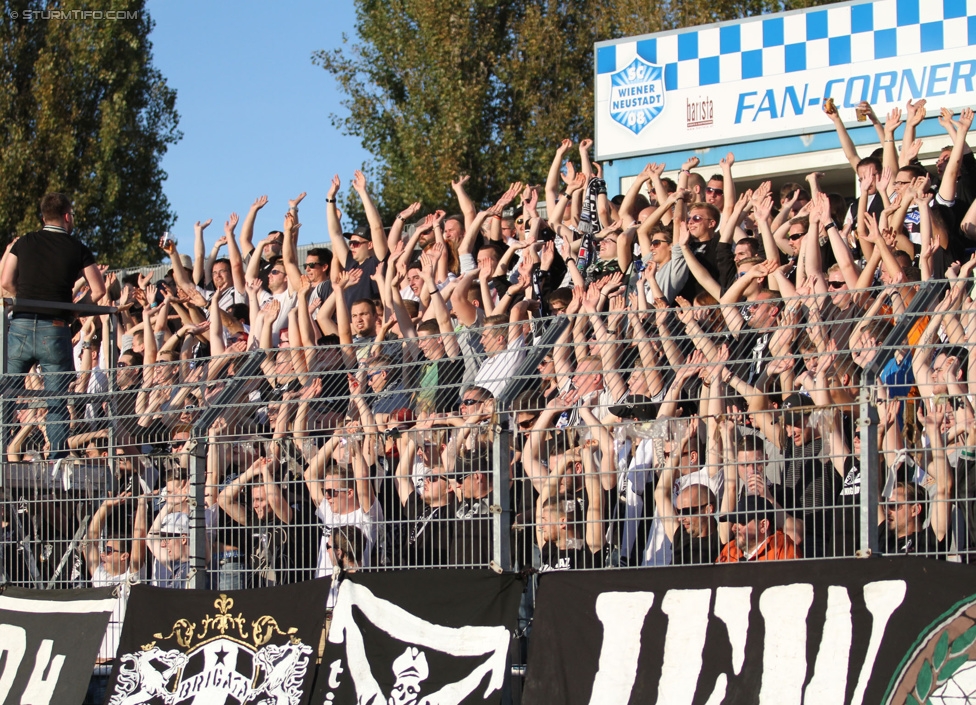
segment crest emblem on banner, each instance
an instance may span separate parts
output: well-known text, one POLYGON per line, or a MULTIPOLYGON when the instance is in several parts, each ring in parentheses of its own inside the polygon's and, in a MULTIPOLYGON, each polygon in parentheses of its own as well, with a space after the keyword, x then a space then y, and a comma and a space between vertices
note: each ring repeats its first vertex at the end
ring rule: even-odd
POLYGON ((154 640, 135 652, 121 654, 115 691, 109 700, 109 705, 132 705, 144 703, 156 705, 223 703, 241 705, 272 703, 283 705, 297 705, 303 700, 303 684, 314 650, 295 637, 296 628, 282 630, 274 618, 264 615, 249 623, 240 613, 233 614, 234 600, 223 593, 214 603, 218 612, 195 622, 181 618, 172 627, 169 634, 155 633, 154 640))
POLYGON ((665 88, 662 68, 646 62, 637 56, 627 67, 611 75, 611 89, 609 108, 611 118, 637 135, 660 114, 665 104, 665 88))

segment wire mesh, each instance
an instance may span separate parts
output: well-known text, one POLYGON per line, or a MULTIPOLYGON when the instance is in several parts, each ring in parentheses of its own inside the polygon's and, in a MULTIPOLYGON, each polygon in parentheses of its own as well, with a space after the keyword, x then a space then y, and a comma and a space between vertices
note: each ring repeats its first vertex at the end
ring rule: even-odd
POLYGON ((268 586, 332 575, 335 567, 374 569, 433 567, 533 570, 598 569, 851 556, 868 547, 862 535, 875 533, 878 552, 968 561, 976 544, 973 374, 969 348, 976 331, 976 305, 968 295, 941 297, 944 281, 784 300, 763 293, 739 305, 631 310, 616 302, 608 313, 577 313, 406 339, 357 340, 350 346, 238 348, 218 357, 197 357, 189 343, 172 360, 139 367, 123 354, 116 369, 6 376, 3 395, 5 460, 2 479, 3 580, 40 589, 145 581, 173 588, 194 585, 224 590, 268 586), (933 303, 908 321, 905 338, 885 342, 920 290, 933 303), (65 437, 68 457, 56 460, 52 438, 65 437), (872 361, 879 362, 875 384, 864 380, 872 361), (863 491, 876 486, 880 502, 873 507, 863 491), (50 421, 59 404, 67 420, 50 421))

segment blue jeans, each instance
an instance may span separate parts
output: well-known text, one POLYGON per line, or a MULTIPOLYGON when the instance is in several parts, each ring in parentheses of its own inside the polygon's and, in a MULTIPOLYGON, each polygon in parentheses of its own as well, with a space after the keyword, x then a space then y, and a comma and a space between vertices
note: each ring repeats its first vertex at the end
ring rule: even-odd
MULTIPOLYGON (((8 388, 5 397, 15 397, 23 388, 23 376, 36 364, 40 365, 45 390, 48 396, 47 405, 48 410, 45 423, 52 450, 50 457, 55 459, 67 456, 68 416, 66 393, 75 371, 72 356, 71 332, 69 325, 59 321, 37 320, 26 318, 14 318, 9 325, 7 340, 7 367, 9 375, 16 376, 9 381, 16 389, 8 388)), ((8 402, 6 424, 11 425, 13 411, 12 404, 8 402)))

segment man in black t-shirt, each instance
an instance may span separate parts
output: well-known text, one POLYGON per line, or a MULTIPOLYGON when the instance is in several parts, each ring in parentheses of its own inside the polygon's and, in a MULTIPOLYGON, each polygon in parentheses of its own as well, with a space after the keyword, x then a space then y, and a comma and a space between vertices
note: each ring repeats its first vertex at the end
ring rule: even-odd
POLYGON ((92 302, 97 301, 105 295, 105 284, 91 251, 83 244, 70 236, 74 225, 74 214, 70 200, 64 194, 50 193, 43 197, 40 204, 43 228, 18 239, 7 254, 0 281, 6 290, 15 294, 18 302, 14 307, 7 338, 8 373, 15 376, 8 384, 23 388, 22 376, 36 364, 40 364, 46 392, 53 398, 48 400, 47 431, 52 449, 49 458, 60 459, 67 455, 68 415, 65 394, 71 377, 65 373, 74 371, 70 325, 72 314, 57 304, 71 303, 74 283, 83 274, 89 285, 92 302), (51 302, 51 306, 22 304, 22 300, 51 302))
POLYGON ((916 484, 898 482, 884 506, 885 521, 879 525, 879 551, 888 554, 922 554, 944 560, 948 554, 950 541, 946 517, 949 513, 943 507, 941 512, 933 512, 932 521, 926 526, 926 511, 925 490, 916 484))

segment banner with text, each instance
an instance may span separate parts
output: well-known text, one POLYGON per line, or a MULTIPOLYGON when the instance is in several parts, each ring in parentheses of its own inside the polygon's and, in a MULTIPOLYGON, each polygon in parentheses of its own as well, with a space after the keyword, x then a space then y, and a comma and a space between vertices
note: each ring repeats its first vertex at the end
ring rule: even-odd
POLYGON ((932 703, 970 702, 976 695, 976 585, 973 567, 920 558, 881 558, 866 560, 792 561, 760 564, 607 572, 552 572, 541 577, 528 660, 524 703, 666 703, 670 705, 754 702, 783 703, 932 703))
POLYGON ((206 705, 213 703, 232 705, 267 703, 298 705, 307 701, 315 671, 315 660, 324 622, 326 601, 330 582, 324 579, 273 588, 225 592, 164 589, 138 585, 132 588, 106 705, 145 703, 152 705, 206 705))
POLYGON ((84 700, 98 652, 115 602, 111 588, 86 590, 40 591, 8 587, 0 597, 0 703, 79 703, 84 700))
POLYGON ((446 705, 499 703, 509 668, 509 651, 523 585, 516 575, 473 570, 415 570, 351 575, 340 587, 312 704, 316 705, 374 703, 436 703, 446 705))
POLYGON ((928 99, 929 108, 947 107, 957 109, 976 103, 976 56, 976 5, 960 0, 879 0, 813 8, 670 32, 599 43, 595 47, 596 157, 605 159, 832 130, 834 125, 821 113, 824 102, 831 98, 846 123, 857 124, 854 107, 862 100, 870 101, 882 122, 890 108, 903 108, 908 100, 928 99))

